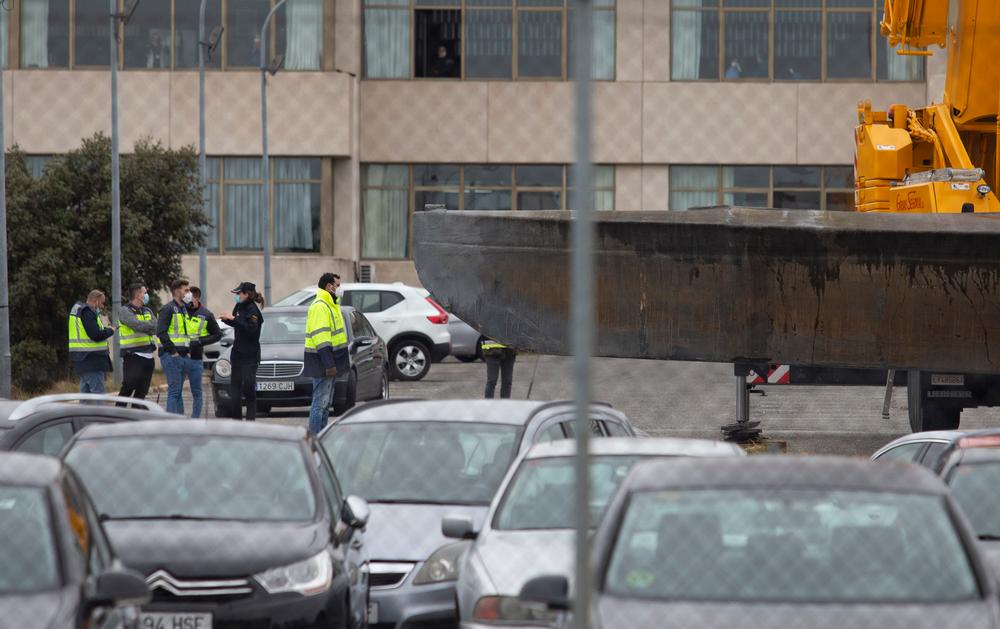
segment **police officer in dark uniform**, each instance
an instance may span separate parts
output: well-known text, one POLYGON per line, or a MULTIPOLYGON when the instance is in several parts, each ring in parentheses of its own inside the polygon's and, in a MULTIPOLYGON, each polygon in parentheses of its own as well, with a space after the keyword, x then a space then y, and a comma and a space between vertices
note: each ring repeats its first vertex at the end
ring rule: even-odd
POLYGON ((236 303, 231 314, 223 313, 218 318, 234 329, 234 341, 230 355, 232 370, 229 389, 232 402, 232 419, 242 420, 242 404, 247 406, 246 421, 254 421, 256 410, 256 371, 260 361, 261 354, 259 338, 263 317, 257 304, 259 297, 254 284, 249 282, 243 282, 232 290, 236 303))

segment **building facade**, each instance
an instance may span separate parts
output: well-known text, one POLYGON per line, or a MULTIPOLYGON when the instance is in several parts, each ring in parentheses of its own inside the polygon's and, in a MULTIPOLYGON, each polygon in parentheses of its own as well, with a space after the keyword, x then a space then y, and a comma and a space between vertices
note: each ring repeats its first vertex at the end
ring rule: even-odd
MULTIPOLYGON (((220 306, 220 290, 240 278, 262 280, 263 239, 271 238, 273 298, 312 283, 319 268, 331 268, 353 278, 363 265, 377 281, 417 281, 411 258, 411 216, 429 203, 456 209, 565 209, 571 188, 573 86, 569 81, 569 0, 288 0, 261 41, 260 26, 275 0, 208 0, 207 32, 223 26, 207 72, 208 211, 215 225, 209 239, 209 302, 220 306), (262 202, 259 47, 280 70, 268 79, 272 198, 262 202), (270 217, 268 235, 262 232, 264 212, 270 217)), ((879 107, 898 102, 914 106, 941 99, 945 57, 900 58, 877 36, 882 0, 594 0, 593 133, 598 210, 678 210, 715 203, 846 210, 852 203, 853 132, 857 102, 868 97, 879 107)), ((8 147, 17 144, 41 169, 45 158, 77 147, 83 137, 111 130, 108 0, 7 0, 10 11, 0 11, 8 147)), ((123 30, 118 48, 121 149, 127 153, 138 139, 149 136, 171 147, 198 144, 198 0, 142 0, 123 30)), ((198 276, 197 255, 184 258, 185 272, 198 276)))

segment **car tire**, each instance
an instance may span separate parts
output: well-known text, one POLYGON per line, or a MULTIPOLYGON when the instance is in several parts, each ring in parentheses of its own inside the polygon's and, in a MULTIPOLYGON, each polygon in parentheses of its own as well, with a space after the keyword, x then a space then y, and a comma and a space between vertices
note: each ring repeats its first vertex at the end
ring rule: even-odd
POLYGON ((470 363, 475 362, 479 360, 478 351, 477 354, 473 355, 456 356, 461 362, 466 363, 470 363))
POLYGON ((390 377, 388 369, 383 369, 381 378, 380 393, 377 399, 384 400, 388 400, 390 396, 389 385, 390 377))
POLYGON ((261 414, 265 415, 271 413, 272 408, 272 404, 266 404, 256 403, 256 410, 257 414, 261 414))
POLYGON ((426 344, 416 340, 402 340, 393 345, 390 351, 390 367, 394 378, 403 381, 419 381, 429 372, 431 365, 431 356, 426 344))
POLYGON ((229 406, 225 404, 219 403, 215 403, 215 417, 220 419, 225 418, 232 418, 232 412, 229 406))
POLYGON ((337 416, 341 415, 355 406, 356 402, 357 380, 356 372, 352 370, 346 384, 339 388, 344 392, 340 395, 337 394, 336 386, 333 402, 333 415, 337 416))

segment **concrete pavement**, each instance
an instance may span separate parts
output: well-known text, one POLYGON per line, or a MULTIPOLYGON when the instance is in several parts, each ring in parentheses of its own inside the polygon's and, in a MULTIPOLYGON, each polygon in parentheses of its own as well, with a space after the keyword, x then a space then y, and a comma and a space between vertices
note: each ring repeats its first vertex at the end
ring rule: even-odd
MULTIPOLYGON (((628 414, 638 426, 654 436, 677 436, 719 438, 719 426, 735 419, 735 386, 731 364, 721 364, 601 358, 592 362, 594 398, 608 402, 628 414)), ((884 391, 883 387, 777 386, 764 387, 767 396, 751 395, 751 420, 760 421, 766 437, 787 441, 789 452, 867 455, 886 442, 909 431, 905 388, 895 388, 889 421, 881 417, 884 391)), ((391 382, 391 398, 456 399, 482 397, 486 366, 480 362, 468 364, 449 359, 433 366, 426 379, 418 382, 391 382)), ((513 398, 543 400, 572 398, 573 389, 570 357, 521 355, 515 367, 513 398)), ((962 427, 1000 426, 1000 409, 975 409, 963 412, 962 427)), ((305 425, 307 409, 279 409, 260 420, 305 425)), ((211 390, 206 380, 206 416, 212 416, 211 390)), ((190 410, 190 395, 185 390, 185 407, 190 410)))

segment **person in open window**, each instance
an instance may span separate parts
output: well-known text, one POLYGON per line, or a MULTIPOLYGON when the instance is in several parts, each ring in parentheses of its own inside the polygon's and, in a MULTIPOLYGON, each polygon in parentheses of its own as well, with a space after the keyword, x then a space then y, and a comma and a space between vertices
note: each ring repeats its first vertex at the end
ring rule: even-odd
POLYGON ((168 68, 170 60, 168 51, 159 32, 152 32, 147 53, 146 68, 168 68))
POLYGON ((733 58, 730 64, 725 73, 725 79, 737 79, 741 77, 742 73, 742 67, 738 59, 733 58))
POLYGON ((458 65, 449 53, 447 46, 442 44, 438 46, 436 56, 432 63, 430 76, 440 78, 455 78, 459 76, 458 69, 458 65))

